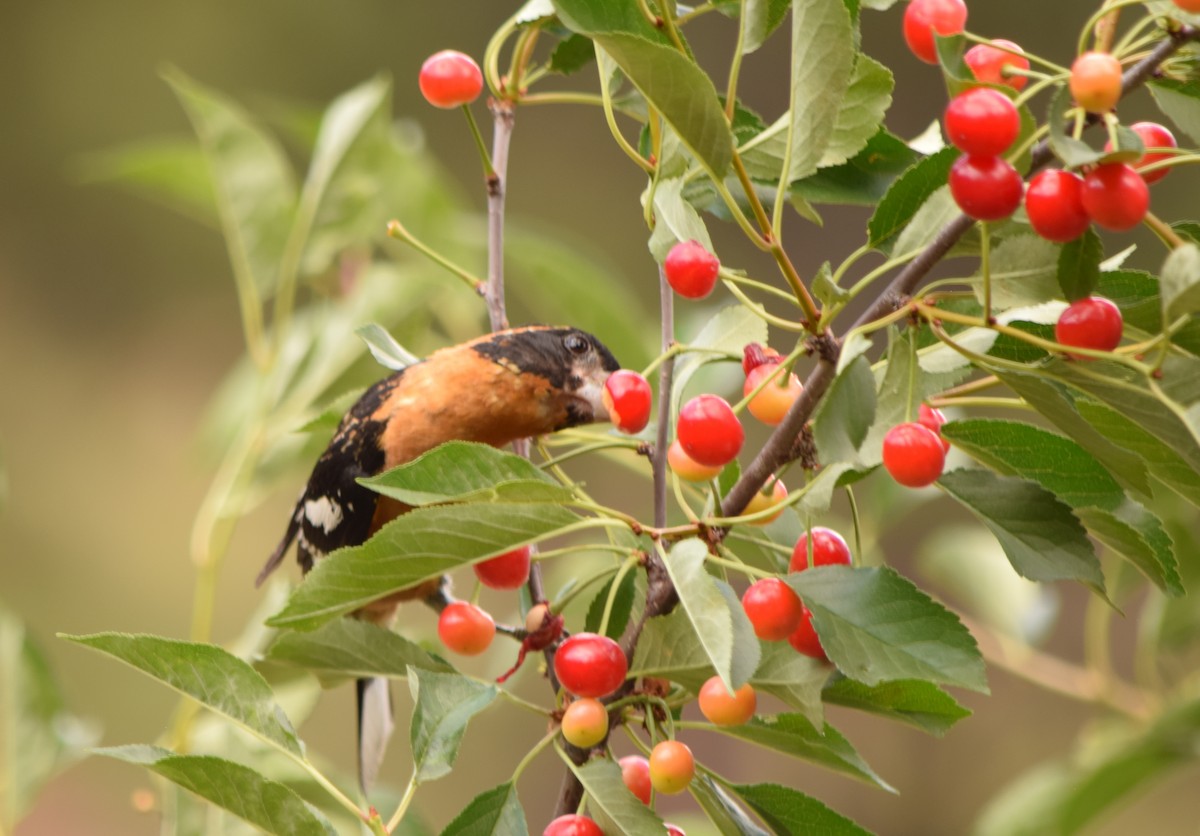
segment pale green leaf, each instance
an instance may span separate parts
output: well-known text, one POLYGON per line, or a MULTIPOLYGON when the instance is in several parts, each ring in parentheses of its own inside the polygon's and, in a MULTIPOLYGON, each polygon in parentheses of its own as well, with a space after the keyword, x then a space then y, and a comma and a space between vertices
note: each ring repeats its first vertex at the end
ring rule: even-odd
POLYGON ((688 790, 722 836, 769 836, 736 801, 727 791, 706 774, 698 774, 689 785, 688 790))
POLYGON ((581 766, 569 762, 571 768, 589 798, 589 811, 606 833, 647 834, 665 832, 665 827, 661 819, 628 790, 621 776, 621 770, 616 762, 607 758, 595 758, 581 766))
POLYGON ((415 770, 415 782, 422 783, 442 777, 451 771, 469 721, 492 702, 498 694, 497 686, 484 684, 456 673, 443 673, 411 667, 408 673, 409 687, 415 704, 413 712, 410 734, 415 770))
POLYGON ((842 165, 856 156, 879 131, 888 108, 891 104, 894 81, 891 72, 882 64, 863 53, 857 53, 852 76, 838 112, 832 135, 822 154, 818 164, 819 169, 842 165))
MULTIPOLYGON (((1196 143, 1200 143, 1200 92, 1194 82, 1166 77, 1150 79, 1146 85, 1161 110, 1196 143)), ((1190 23, 1200 22, 1200 17, 1192 14, 1190 23)), ((1172 13, 1180 14, 1177 8, 1172 13)))
POLYGON ((869 686, 851 679, 839 676, 829 681, 821 694, 824 702, 871 713, 915 727, 940 738, 958 721, 971 715, 970 711, 963 707, 947 693, 932 683, 919 680, 896 680, 869 686))
POLYGON ((685 396, 686 388, 692 377, 704 364, 720 359, 725 359, 724 355, 740 357, 746 344, 756 342, 765 344, 768 340, 767 326, 761 319, 741 305, 734 305, 722 309, 706 323, 698 334, 686 342, 692 348, 705 350, 685 353, 676 365, 674 383, 674 396, 677 405, 685 396))
POLYGON ((763 654, 757 670, 750 681, 756 690, 771 694, 799 711, 815 725, 821 725, 824 720, 822 700, 822 690, 834 672, 829 665, 797 652, 786 642, 765 642, 763 646, 763 654))
POLYGON ((1186 243, 1171 251, 1163 267, 1161 278, 1161 294, 1166 322, 1172 322, 1178 317, 1200 311, 1200 247, 1193 243, 1186 243))
POLYGON ((97 749, 97 754, 143 766, 268 833, 280 836, 333 836, 336 832, 329 821, 301 798, 292 788, 272 780, 245 766, 219 757, 203 755, 181 755, 155 746, 134 745, 97 749))
POLYGON ((447 663, 433 656, 416 644, 393 631, 359 619, 336 619, 315 630, 308 632, 287 631, 279 634, 268 650, 266 658, 270 661, 304 668, 325 678, 348 676, 366 678, 378 676, 393 677, 406 677, 409 666, 446 673, 453 670, 447 663))
POLYGON ((875 381, 865 357, 858 357, 837 376, 813 415, 813 435, 821 462, 826 465, 838 462, 857 462, 858 450, 874 421, 876 402, 875 381))
POLYGON ((385 329, 377 323, 371 323, 358 328, 355 332, 363 339, 372 355, 379 364, 392 371, 398 371, 418 362, 420 358, 416 357, 406 349, 385 329))

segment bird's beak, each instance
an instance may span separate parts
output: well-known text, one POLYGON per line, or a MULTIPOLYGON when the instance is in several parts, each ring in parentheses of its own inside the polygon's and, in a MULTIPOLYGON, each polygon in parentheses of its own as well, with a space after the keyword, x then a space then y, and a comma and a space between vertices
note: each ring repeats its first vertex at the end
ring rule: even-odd
POLYGON ((586 416, 582 423, 610 421, 610 416, 604 401, 605 384, 611 372, 600 368, 593 368, 585 371, 580 376, 584 382, 570 393, 577 403, 582 417, 586 416))

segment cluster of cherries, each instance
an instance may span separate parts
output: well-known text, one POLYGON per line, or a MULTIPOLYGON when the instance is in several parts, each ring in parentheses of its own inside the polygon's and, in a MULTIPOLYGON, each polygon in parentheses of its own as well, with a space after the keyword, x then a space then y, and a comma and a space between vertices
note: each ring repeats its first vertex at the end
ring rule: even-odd
MULTIPOLYGON (((1047 170, 1033 176, 1026 191, 1020 173, 1000 156, 1010 149, 1020 130, 1019 113, 1009 97, 993 87, 971 88, 950 101, 944 120, 949 140, 965 154, 953 164, 949 179, 950 191, 962 212, 975 220, 992 221, 1007 218, 1024 202, 1030 224, 1039 235, 1054 242, 1067 242, 1080 237, 1092 222, 1111 231, 1126 231, 1141 223, 1150 205, 1147 185, 1164 177, 1169 169, 1163 168, 1141 175, 1138 170, 1168 158, 1177 143, 1168 129, 1155 123, 1141 122, 1131 126, 1146 148, 1164 149, 1145 154, 1133 165, 1115 160, 1087 168, 1081 175, 1065 170, 1047 170)), ((963 32, 968 12, 964 0, 911 0, 904 15, 904 36, 912 52, 923 61, 937 64, 935 33, 946 36, 963 32)), ((1076 103, 1089 113, 1103 114, 1115 108, 1122 91, 1121 63, 1107 52, 1085 52, 1072 63, 1068 86, 1076 103)), ((974 46, 963 58, 979 82, 1020 90, 1027 83, 1022 73, 1031 66, 1019 46, 1006 40, 974 46)), ((1198 0, 1174 0, 1179 8, 1192 12, 1198 0)))

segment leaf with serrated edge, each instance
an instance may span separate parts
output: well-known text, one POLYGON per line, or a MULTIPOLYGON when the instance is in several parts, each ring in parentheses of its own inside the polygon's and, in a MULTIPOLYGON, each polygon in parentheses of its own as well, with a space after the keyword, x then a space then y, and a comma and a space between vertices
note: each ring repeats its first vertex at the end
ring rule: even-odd
POLYGON ((527 822, 514 785, 509 782, 477 795, 442 832, 440 836, 512 836, 528 832, 527 822))
POLYGON ((325 676, 371 677, 375 676, 406 677, 409 666, 443 672, 454 671, 449 664, 431 655, 418 645, 393 631, 359 619, 336 619, 311 632, 281 632, 267 651, 266 658, 273 662, 298 666, 325 676))
POLYGON ((1103 259, 1103 243, 1093 229, 1089 228, 1084 234, 1075 240, 1062 245, 1057 262, 1057 280, 1065 298, 1071 302, 1090 296, 1093 292, 1100 277, 1100 265, 1103 259))
POLYGON ((830 808, 818 800, 789 787, 776 784, 758 784, 754 785, 732 785, 731 789, 763 819, 777 836, 806 836, 819 833, 825 836, 870 836, 870 832, 830 808))
POLYGON ((948 694, 932 683, 920 680, 898 680, 869 686, 848 678, 839 676, 829 681, 821 694, 824 702, 879 715, 907 724, 939 737, 945 734, 955 723, 971 715, 970 711, 962 706, 948 694))
POLYGON ((272 780, 245 766, 219 757, 203 755, 182 755, 155 746, 132 745, 97 749, 94 753, 145 767, 268 833, 283 836, 333 836, 336 832, 331 824, 290 787, 272 780))
POLYGON ((891 72, 882 64, 863 53, 857 53, 853 73, 843 101, 840 106, 832 135, 818 163, 818 168, 826 168, 843 164, 858 154, 877 133, 892 99, 894 81, 891 72))
POLYGON ((595 758, 580 767, 568 760, 569 765, 589 798, 589 810, 605 833, 649 834, 665 832, 665 824, 644 803, 629 791, 622 778, 621 769, 617 763, 607 758, 595 758))
POLYGON ((219 647, 209 644, 195 643, 142 634, 99 633, 90 635, 60 636, 70 641, 105 653, 160 681, 235 722, 273 746, 297 756, 303 756, 303 747, 291 724, 275 702, 273 694, 265 679, 247 663, 219 647))
POLYGON ((869 685, 892 680, 920 679, 987 692, 984 664, 973 637, 955 616, 895 571, 885 567, 855 568, 847 566, 823 566, 789 574, 783 579, 798 593, 813 614, 813 623, 827 656, 849 677, 869 685))
POLYGON ((1165 262, 1161 277, 1161 292, 1166 322, 1172 322, 1179 317, 1200 311, 1200 247, 1190 242, 1173 249, 1165 262))
POLYGON ((896 791, 872 770, 837 729, 827 723, 821 727, 815 726, 801 714, 785 713, 766 718, 757 717, 740 726, 714 726, 712 731, 823 766, 833 771, 871 783, 890 792, 896 791))
POLYGON ((813 417, 813 435, 821 461, 824 465, 839 462, 857 462, 859 448, 874 420, 876 403, 875 381, 866 358, 860 356, 835 378, 826 396, 819 405, 813 417))
POLYGON ((983 470, 962 469, 943 474, 938 483, 947 493, 975 512, 996 537, 1019 575, 1037 581, 1079 580, 1102 592, 1105 587, 1100 567, 1083 527, 1067 506, 1038 484, 1021 478, 1002 476, 983 470))
POLYGON ((907 169, 892 185, 880 201, 868 223, 868 236, 870 246, 888 253, 893 252, 893 243, 931 195, 946 184, 950 167, 960 154, 956 148, 946 148, 923 159, 907 169))
POLYGON ((334 618, 353 611, 373 601, 462 567, 546 538, 579 521, 577 514, 552 504, 484 503, 473 506, 469 512, 470 526, 463 525, 467 516, 462 506, 434 506, 415 509, 387 523, 364 545, 337 550, 317 562, 301 584, 293 591, 285 608, 268 620, 270 626, 310 630, 334 618))
POLYGON ((732 605, 705 567, 707 547, 701 540, 693 538, 676 543, 667 555, 665 563, 683 608, 705 652, 717 674, 731 691, 735 690, 749 679, 758 663, 758 644, 754 641, 752 648, 743 642, 735 642, 735 621, 746 619, 742 607, 732 605))
MULTIPOLYGON (((1060 247, 1034 234, 1021 234, 1002 240, 992 251, 990 270, 993 305, 995 309, 1004 310, 1015 307, 1036 305, 1054 299, 1059 293, 1057 274, 1060 247)), ((976 297, 982 303, 982 280, 975 284, 976 297)))
POLYGON ((421 783, 442 777, 451 771, 468 724, 471 718, 489 705, 497 696, 498 688, 478 682, 456 673, 442 673, 410 667, 408 674, 409 687, 415 703, 410 734, 415 770, 414 781, 421 783))
POLYGON ((815 725, 821 725, 824 719, 821 691, 833 672, 830 666, 803 654, 797 653, 787 642, 768 642, 763 644, 763 656, 755 673, 750 682, 758 690, 773 695, 800 712, 815 725))
POLYGON ((816 171, 834 134, 835 125, 854 69, 853 30, 849 14, 843 0, 807 0, 793 4, 792 23, 791 84, 788 137, 790 148, 789 164, 785 182, 791 183, 816 171))

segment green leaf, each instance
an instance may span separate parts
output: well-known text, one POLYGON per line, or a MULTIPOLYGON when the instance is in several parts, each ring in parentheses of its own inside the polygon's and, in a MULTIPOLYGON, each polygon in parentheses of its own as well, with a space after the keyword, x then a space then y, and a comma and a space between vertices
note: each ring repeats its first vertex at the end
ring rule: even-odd
POLYGON ((742 54, 748 54, 754 52, 764 43, 783 21, 791 7, 791 0, 747 0, 740 23, 743 34, 742 39, 742 54))
POLYGON ((763 320, 742 305, 733 305, 723 309, 710 319, 693 339, 687 341, 688 345, 696 349, 705 349, 684 354, 676 366, 674 384, 675 411, 685 394, 687 385, 695 373, 704 365, 718 359, 725 359, 722 354, 740 357, 746 344, 753 342, 768 343, 767 327, 763 320))
POLYGON ((691 57, 683 54, 657 29, 646 20, 634 4, 615 4, 601 0, 555 0, 554 6, 562 23, 573 31, 590 38, 612 58, 642 95, 662 115, 692 152, 716 179, 723 177, 732 159, 732 135, 713 82, 691 57))
POLYGON ((935 238, 942 228, 956 217, 962 214, 951 194, 948 186, 942 186, 934 191, 920 207, 891 246, 890 251, 895 254, 914 253, 927 247, 935 238))
POLYGON ((1001 476, 982 470, 957 470, 942 475, 939 483, 946 492, 978 515, 997 538, 1019 575, 1037 581, 1079 580, 1103 592, 1104 578, 1083 527, 1067 507, 1051 493, 1035 483, 1020 478, 1001 476))
POLYGON ((605 833, 647 834, 665 832, 665 826, 660 818, 627 789, 621 776, 621 770, 616 762, 607 758, 595 758, 581 766, 566 760, 589 798, 589 812, 597 821, 605 833))
POLYGON ((919 679, 987 692, 983 661, 972 636, 955 616, 889 567, 854 568, 846 566, 821 566, 786 575, 784 580, 798 593, 813 615, 813 625, 830 660, 846 675, 869 686, 892 680, 919 679))
POLYGON ((707 546, 700 539, 692 538, 675 544, 666 557, 665 564, 681 603, 712 666, 731 692, 749 680, 758 664, 760 648, 744 611, 730 589, 725 588, 706 571, 707 546))
POLYGON ((658 181, 654 191, 654 212, 656 223, 648 246, 656 261, 661 264, 676 242, 694 240, 699 241, 710 253, 715 249, 703 220, 693 206, 683 198, 684 179, 678 177, 658 181))
POLYGON ((265 679, 247 663, 217 646, 169 639, 151 635, 115 633, 110 632, 87 635, 61 635, 67 640, 105 653, 158 680, 179 692, 195 699, 215 712, 228 718, 271 745, 302 758, 303 748, 290 722, 275 702, 273 692, 265 679))
POLYGON ((833 672, 831 668, 822 662, 797 652, 786 642, 765 642, 763 646, 762 658, 750 682, 757 690, 771 694, 802 713, 815 726, 823 723, 822 691, 833 672))
POLYGON ((181 755, 155 746, 132 745, 97 749, 96 754, 143 766, 270 834, 306 836, 310 834, 328 836, 336 833, 331 823, 306 802, 290 787, 272 780, 245 766, 222 758, 204 755, 181 755))
POLYGON ((580 70, 595 58, 595 52, 591 40, 578 34, 572 34, 558 43, 550 57, 549 68, 551 72, 563 75, 570 75, 580 70))
POLYGON ((565 508, 547 504, 505 503, 480 503, 467 510, 457 505, 417 508, 389 522, 364 544, 335 551, 318 562, 292 594, 283 610, 267 621, 270 626, 309 630, 380 598, 437 577, 456 568, 507 552, 517 547, 549 537, 578 521, 579 517, 565 508))
POLYGON ((866 358, 860 356, 838 374, 813 416, 813 435, 821 462, 826 465, 838 462, 857 462, 858 451, 874 420, 876 402, 875 381, 866 358))
POLYGON ((479 443, 452 441, 441 445, 411 461, 369 478, 359 479, 360 483, 378 493, 412 506, 452 502, 568 502, 574 497, 571 490, 556 483, 541 470, 522 457, 479 443))
POLYGON ((919 160, 919 155, 900 139, 880 128, 869 140, 864 148, 844 164, 820 169, 812 175, 791 185, 792 192, 813 203, 875 206, 899 176, 919 160))
MULTIPOLYGON (((1038 304, 1057 297, 1059 291, 1058 280, 1059 246, 1029 232, 1005 238, 993 249, 991 257, 992 306, 1000 310, 1038 304)), ((975 284, 976 298, 982 302, 982 285, 980 281, 975 284)))
POLYGON ((819 160, 818 168, 822 169, 847 163, 863 150, 871 139, 878 135, 887 110, 891 106, 894 81, 892 74, 886 67, 864 53, 856 53, 852 77, 838 112, 832 135, 819 160))
POLYGON ((21 621, 5 607, 0 604, 0 771, 5 777, 0 784, 0 826, 8 833, 32 806, 35 797, 45 783, 95 742, 99 731, 67 712, 62 694, 41 648, 27 633, 21 621))
POLYGON ((235 270, 262 293, 269 292, 277 284, 279 264, 291 225, 297 199, 294 175, 285 152, 274 138, 268 134, 237 104, 172 68, 164 76, 184 106, 198 136, 208 164, 220 222, 235 270))
POLYGON ((1066 168, 1076 168, 1093 163, 1103 158, 1105 152, 1091 148, 1088 144, 1071 136, 1067 132, 1071 124, 1066 115, 1068 110, 1074 106, 1073 100, 1068 86, 1064 85, 1053 95, 1047 119, 1049 127, 1049 139, 1051 148, 1066 168))
POLYGON ((1065 298, 1069 303, 1092 295, 1100 277, 1100 264, 1103 259, 1103 244, 1094 230, 1089 228, 1084 235, 1063 245, 1059 254, 1057 266, 1057 280, 1065 298))
POLYGON ((1161 278, 1161 291, 1165 320, 1170 323, 1180 316, 1200 312, 1200 247, 1193 243, 1186 243, 1171 251, 1164 265, 1161 278))
POLYGON ((419 358, 411 353, 396 341, 389 332, 377 323, 371 323, 356 329, 355 333, 363 339, 375 360, 381 365, 390 370, 397 371, 419 362, 419 358))
POLYGON ((1200 143, 1200 92, 1194 82, 1165 77, 1152 79, 1147 82, 1147 87, 1161 110, 1165 114, 1196 143, 1200 143))
POLYGON ((727 791, 713 780, 709 775, 701 773, 696 775, 688 788, 690 793, 722 836, 769 836, 769 834, 756 824, 727 791))
POLYGON ((218 221, 217 199, 204 150, 197 142, 170 139, 141 142, 87 155, 74 167, 83 183, 111 183, 129 188, 159 203, 210 226, 216 226, 218 221))
POLYGON ((956 722, 972 714, 948 694, 930 682, 918 680, 897 680, 870 686, 845 677, 838 676, 829 681, 821 694, 824 702, 871 713, 907 724, 938 737, 945 735, 956 722))
MULTIPOLYGON (((636 590, 637 571, 628 571, 624 575, 614 597, 613 604, 605 634, 615 640, 619 639, 625 628, 632 612, 636 590)), ((586 615, 585 630, 594 633, 599 632, 601 621, 615 577, 609 579, 593 599, 586 615)))
POLYGON ((451 771, 468 724, 472 717, 488 706, 498 696, 497 686, 484 684, 456 673, 442 673, 413 667, 409 669, 408 680, 415 705, 411 724, 410 735, 415 771, 414 780, 419 784, 442 777, 451 771))
POLYGON ((868 223, 868 245, 889 254, 893 253, 892 245, 920 208, 933 193, 946 184, 950 167, 958 156, 957 148, 948 147, 909 167, 891 186, 878 205, 868 223))
POLYGON ((818 800, 789 787, 773 784, 758 784, 754 785, 736 785, 732 788, 763 820, 777 836, 809 836, 816 833, 832 836, 870 836, 870 832, 831 809, 818 800))
MULTIPOLYGON (((842 0, 797 0, 792 7, 791 86, 787 136, 790 147, 789 164, 785 182, 789 183, 810 175, 818 169, 834 136, 835 127, 854 68, 853 30, 849 14, 842 0)), ((829 164, 838 164, 850 155, 843 152, 852 147, 853 142, 844 141, 844 147, 833 151, 829 164)), ((875 130, 871 130, 863 138, 864 142, 875 130)))
POLYGON ((514 785, 509 782, 477 795, 442 832, 440 836, 508 836, 512 834, 523 834, 528 832, 527 822, 514 785))
POLYGON ((670 614, 649 618, 639 639, 629 673, 630 679, 649 676, 665 678, 682 685, 694 693, 698 692, 705 681, 714 675, 714 667, 684 608, 676 608, 670 614))
POLYGON ((416 644, 393 631, 359 619, 336 619, 310 632, 284 632, 279 634, 268 650, 266 658, 271 661, 301 667, 324 678, 350 676, 364 678, 377 676, 405 677, 410 666, 432 671, 449 672, 454 670, 449 664, 433 656, 416 644))
POLYGON ((1073 508, 1076 515, 1101 542, 1128 558, 1157 585, 1169 594, 1179 595, 1183 592, 1172 542, 1160 520, 1139 504, 1126 497, 1119 484, 1098 461, 1072 440, 1031 425, 1008 421, 971 420, 951 422, 943 427, 944 436, 971 456, 1006 475, 1014 475, 1036 482, 1073 508))
POLYGON ((814 726, 804 715, 785 713, 767 718, 757 717, 740 726, 721 726, 712 728, 715 732, 820 765, 835 772, 857 778, 891 792, 893 788, 872 770, 837 729, 825 723, 822 727, 814 726))

